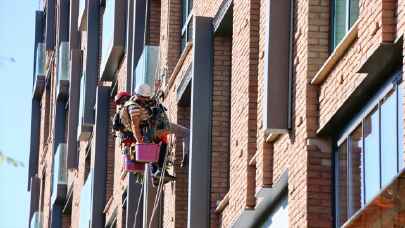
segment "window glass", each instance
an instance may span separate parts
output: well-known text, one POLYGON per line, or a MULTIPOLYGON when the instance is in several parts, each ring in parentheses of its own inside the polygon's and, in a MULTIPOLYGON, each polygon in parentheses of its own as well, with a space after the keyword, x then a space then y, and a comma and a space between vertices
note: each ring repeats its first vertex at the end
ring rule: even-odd
POLYGON ((349 27, 350 27, 355 23, 358 18, 359 14, 359 0, 348 0, 350 1, 350 5, 349 10, 350 10, 349 21, 349 27))
POLYGON ((395 93, 396 92, 392 91, 385 97, 382 103, 381 108, 381 168, 382 186, 387 185, 390 181, 397 173, 397 145, 396 116, 396 98, 395 93))
POLYGON ((362 170, 361 163, 363 154, 362 141, 362 127, 360 124, 356 129, 350 136, 350 166, 351 170, 350 187, 351 197, 350 202, 350 206, 351 210, 349 212, 350 217, 356 211, 361 208, 361 201, 362 179, 362 170))
POLYGON ((334 49, 338 45, 345 35, 358 18, 359 14, 359 0, 334 0, 332 4, 333 10, 333 27, 332 40, 333 40, 332 44, 334 49))
POLYGON ((348 0, 335 0, 334 3, 334 35, 333 33, 334 42, 333 46, 336 47, 339 42, 341 41, 344 36, 346 32, 346 16, 347 18, 346 11, 346 1, 348 0))
POLYGON ((259 227, 263 228, 275 228, 288 227, 288 198, 286 193, 285 195, 277 204, 266 219, 264 223, 259 227))
POLYGON ((343 224, 347 219, 348 213, 347 209, 348 209, 347 201, 348 203, 348 191, 347 193, 348 185, 347 187, 348 179, 348 165, 347 146, 347 142, 345 139, 344 143, 341 144, 338 149, 337 159, 338 159, 337 163, 338 167, 338 181, 337 185, 338 197, 338 204, 339 222, 339 226, 343 225, 343 224))
POLYGON ((380 167, 379 144, 379 134, 378 130, 379 124, 378 109, 374 109, 371 114, 366 117, 364 121, 364 145, 365 155, 364 159, 365 193, 365 202, 367 202, 373 198, 378 192, 380 188, 380 167))
POLYGON ((102 65, 104 65, 106 60, 108 50, 111 48, 113 34, 114 32, 114 19, 115 1, 113 0, 105 0, 105 8, 103 16, 102 38, 102 59, 102 65))
POLYGON ((398 86, 397 92, 398 96, 398 105, 397 103, 398 109, 398 147, 399 157, 398 161, 399 165, 398 164, 399 170, 402 170, 404 167, 404 153, 403 140, 404 136, 403 129, 403 125, 402 123, 404 122, 403 111, 403 93, 401 87, 402 86, 398 86))

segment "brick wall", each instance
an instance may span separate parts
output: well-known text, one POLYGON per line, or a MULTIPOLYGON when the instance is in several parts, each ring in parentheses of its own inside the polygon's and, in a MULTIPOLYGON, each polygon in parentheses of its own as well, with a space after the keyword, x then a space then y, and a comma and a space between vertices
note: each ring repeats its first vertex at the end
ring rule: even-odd
MULTIPOLYGON (((292 130, 287 134, 283 134, 272 142, 265 142, 263 125, 264 71, 264 44, 267 19, 266 8, 267 0, 233 0, 233 37, 214 37, 213 121, 210 219, 211 227, 230 227, 245 208, 253 209, 261 202, 254 194, 278 182, 283 173, 288 170, 289 227, 332 227, 332 146, 328 137, 319 137, 316 131, 330 121, 342 104, 350 98, 354 91, 368 75, 356 73, 362 63, 366 61, 381 42, 392 42, 403 34, 405 5, 404 1, 390 0, 360 0, 360 12, 357 37, 319 85, 312 85, 311 81, 329 56, 330 16, 330 0, 294 0, 292 36, 293 34, 292 59, 293 76, 292 87, 292 130), (218 204, 228 192, 229 203, 221 213, 214 212, 218 204)), ((161 71, 174 83, 165 85, 167 92, 164 103, 168 110, 170 121, 189 127, 190 123, 190 104, 177 105, 177 91, 192 60, 192 48, 186 52, 180 54, 180 21, 181 11, 180 0, 151 0, 147 44, 160 45, 161 71), (183 63, 176 67, 181 54, 185 59, 183 63)), ((182 152, 181 138, 173 139, 174 146, 170 154, 174 166, 172 170, 177 177, 176 181, 165 185, 163 199, 163 227, 187 227, 187 167, 181 167, 182 152)), ((50 89, 45 92, 42 98, 39 173, 45 182, 42 190, 45 221, 49 220, 53 136, 52 129, 56 83, 52 76, 50 89)), ((106 215, 110 215, 114 208, 118 209, 117 228, 125 225, 125 211, 122 207, 122 194, 127 184, 127 177, 121 178, 122 161, 120 147, 111 136, 108 142, 106 200, 113 199, 106 215)), ((84 182, 85 166, 84 152, 88 142, 81 142, 78 172, 71 172, 69 176, 74 177, 74 190, 71 220, 71 227, 78 228, 80 205, 80 193, 84 182)), ((193 11, 195 15, 214 17, 223 0, 194 0, 193 11)), ((118 91, 126 89, 126 57, 124 57, 117 73, 118 91)), ((85 53, 86 32, 82 32, 82 47, 85 53)), ((110 117, 115 111, 115 106, 110 102, 110 117)))
POLYGON ((212 144, 211 167, 211 227, 219 227, 219 218, 215 212, 218 202, 221 201, 229 189, 229 176, 230 136, 230 103, 231 63, 231 51, 232 39, 229 37, 214 37, 214 44, 213 89, 212 131, 212 144))

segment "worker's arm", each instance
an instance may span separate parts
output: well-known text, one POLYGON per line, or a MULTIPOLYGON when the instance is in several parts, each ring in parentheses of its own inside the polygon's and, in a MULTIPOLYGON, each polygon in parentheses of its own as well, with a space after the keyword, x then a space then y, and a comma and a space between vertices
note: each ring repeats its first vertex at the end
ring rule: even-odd
POLYGON ((141 115, 141 114, 140 110, 136 108, 132 108, 131 110, 130 108, 131 124, 132 131, 133 133, 137 143, 143 143, 143 138, 140 127, 141 115))

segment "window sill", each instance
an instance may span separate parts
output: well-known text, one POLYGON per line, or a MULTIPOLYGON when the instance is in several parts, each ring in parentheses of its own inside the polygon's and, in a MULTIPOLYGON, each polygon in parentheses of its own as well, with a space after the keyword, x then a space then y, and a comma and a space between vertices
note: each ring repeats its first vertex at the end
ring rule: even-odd
POLYGON ((266 137, 265 135, 265 142, 268 143, 272 143, 276 141, 282 134, 284 134, 289 133, 283 130, 282 131, 269 133, 266 137))
POLYGON ((193 46, 192 42, 187 42, 187 43, 176 65, 172 73, 168 82, 168 83, 163 90, 165 96, 167 95, 169 91, 172 87, 177 76, 187 56, 191 50, 192 46, 193 46))
POLYGON ((225 208, 229 205, 229 191, 220 202, 219 200, 219 202, 215 210, 215 212, 219 214, 223 212, 225 208))
POLYGON ((319 85, 323 83, 330 73, 347 51, 352 45, 357 38, 358 36, 358 30, 359 20, 357 20, 357 21, 352 27, 335 49, 319 70, 310 83, 314 85, 319 85))

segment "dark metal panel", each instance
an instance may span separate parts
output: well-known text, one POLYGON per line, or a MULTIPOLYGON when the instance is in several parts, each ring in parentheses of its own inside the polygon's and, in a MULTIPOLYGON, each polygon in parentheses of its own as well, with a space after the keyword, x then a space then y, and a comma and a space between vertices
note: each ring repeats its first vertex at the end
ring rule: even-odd
POLYGON ((29 219, 29 226, 30 228, 30 223, 33 213, 39 210, 39 204, 40 186, 40 180, 37 175, 30 178, 30 207, 28 221, 29 219))
POLYGON ((134 17, 134 1, 136 0, 128 0, 127 5, 127 17, 126 30, 127 28, 126 37, 126 47, 127 63, 126 67, 127 71, 126 86, 126 91, 130 91, 131 90, 132 80, 132 73, 133 73, 131 69, 132 64, 133 52, 132 53, 133 48, 132 43, 133 45, 133 33, 134 25, 133 27, 134 17))
POLYGON ((52 209, 51 218, 51 228, 62 228, 62 207, 59 205, 53 205, 52 209))
POLYGON ((127 200, 126 222, 126 228, 142 228, 143 220, 142 222, 143 214, 143 204, 142 185, 136 182, 136 176, 132 173, 130 173, 128 179, 127 200), (136 217, 136 225, 134 225, 135 219, 135 215, 136 217), (138 202, 140 203, 138 209, 138 202))
POLYGON ((35 20, 35 41, 34 45, 33 72, 33 86, 35 82, 36 70, 37 49, 38 43, 43 42, 44 42, 44 23, 45 15, 43 11, 36 11, 35 20))
POLYGON ((95 149, 90 151, 92 151, 92 167, 94 167, 93 180, 93 186, 92 189, 96 190, 92 192, 92 204, 91 227, 94 228, 104 227, 105 221, 105 217, 103 212, 105 205, 105 194, 106 190, 105 186, 106 176, 106 166, 107 144, 109 133, 108 129, 109 115, 109 96, 110 86, 98 86, 97 90, 96 109, 96 117, 94 143, 95 149))
POLYGON ((47 50, 51 50, 54 49, 55 45, 56 32, 56 20, 55 16, 56 6, 56 0, 49 0, 47 1, 46 14, 46 31, 45 36, 46 48, 47 50))
MULTIPOLYGON (((155 199, 157 192, 157 188, 153 187, 152 180, 151 172, 149 172, 150 168, 150 165, 146 165, 145 170, 143 192, 144 192, 143 201, 143 227, 159 227, 159 213, 160 215, 159 209, 156 210, 154 215, 152 218, 153 206, 154 208, 155 199), (152 221, 150 220, 153 219, 152 221)), ((164 199, 162 195, 161 200, 164 199)))
POLYGON ((69 21, 70 5, 70 1, 68 0, 59 0, 59 10, 58 8, 59 16, 58 14, 59 20, 58 32, 59 38, 59 43, 65 41, 69 41, 69 21))
POLYGON ((27 187, 29 192, 30 190, 30 185, 31 185, 30 181, 32 177, 34 177, 38 170, 39 152, 39 146, 40 130, 41 112, 41 108, 40 101, 38 100, 33 99, 32 101, 31 120, 31 126, 30 147, 29 163, 28 172, 28 179, 27 183, 28 187, 27 187))
POLYGON ((282 133, 288 131, 289 95, 289 74, 290 70, 289 66, 290 34, 291 0, 279 0, 268 2, 266 12, 267 21, 265 40, 265 64, 264 68, 265 82, 265 86, 263 122, 265 128, 266 134, 273 133, 282 133))
POLYGON ((78 27, 79 7, 79 0, 71 0, 70 3, 70 15, 69 34, 70 48, 71 50, 76 49, 80 49, 81 37, 81 35, 79 31, 78 32, 78 27))
POLYGON ((85 66, 86 71, 85 78, 85 91, 84 112, 83 121, 84 125, 93 125, 95 117, 94 112, 95 99, 98 76, 99 56, 99 25, 100 20, 99 16, 100 8, 100 0, 88 0, 87 15, 88 13, 87 22, 87 56, 85 66))
POLYGON ((145 40, 144 34, 145 34, 146 11, 146 0, 135 0, 134 5, 133 38, 133 44, 132 69, 131 67, 132 75, 132 86, 131 91, 134 91, 136 82, 135 80, 136 76, 135 73, 135 69, 138 63, 139 59, 142 54, 144 46, 145 40))
POLYGON ((65 119, 66 111, 65 106, 66 108, 66 103, 64 102, 58 102, 60 101, 56 102, 55 110, 55 114, 53 130, 54 139, 53 148, 53 152, 55 155, 58 146, 60 143, 64 143, 66 142, 65 137, 65 119))
POLYGON ((114 29, 112 39, 112 45, 111 49, 106 50, 111 52, 106 55, 107 60, 105 61, 105 65, 103 66, 101 78, 103 80, 111 81, 115 79, 115 73, 118 68, 125 49, 125 40, 126 22, 127 4, 127 0, 114 1, 115 6, 114 17, 114 29))
POLYGON ((70 94, 68 102, 69 104, 68 124, 67 147, 67 169, 74 169, 78 167, 78 149, 77 134, 77 130, 79 119, 79 114, 80 92, 80 81, 82 65, 82 51, 78 49, 74 49, 71 53, 71 62, 70 77, 69 79, 70 83, 69 94, 70 94))
POLYGON ((209 227, 210 189, 211 138, 212 98, 212 82, 213 42, 213 31, 211 18, 196 16, 193 22, 193 62, 192 75, 191 118, 190 163, 189 164, 188 209, 188 227, 198 228, 199 227, 209 227))

